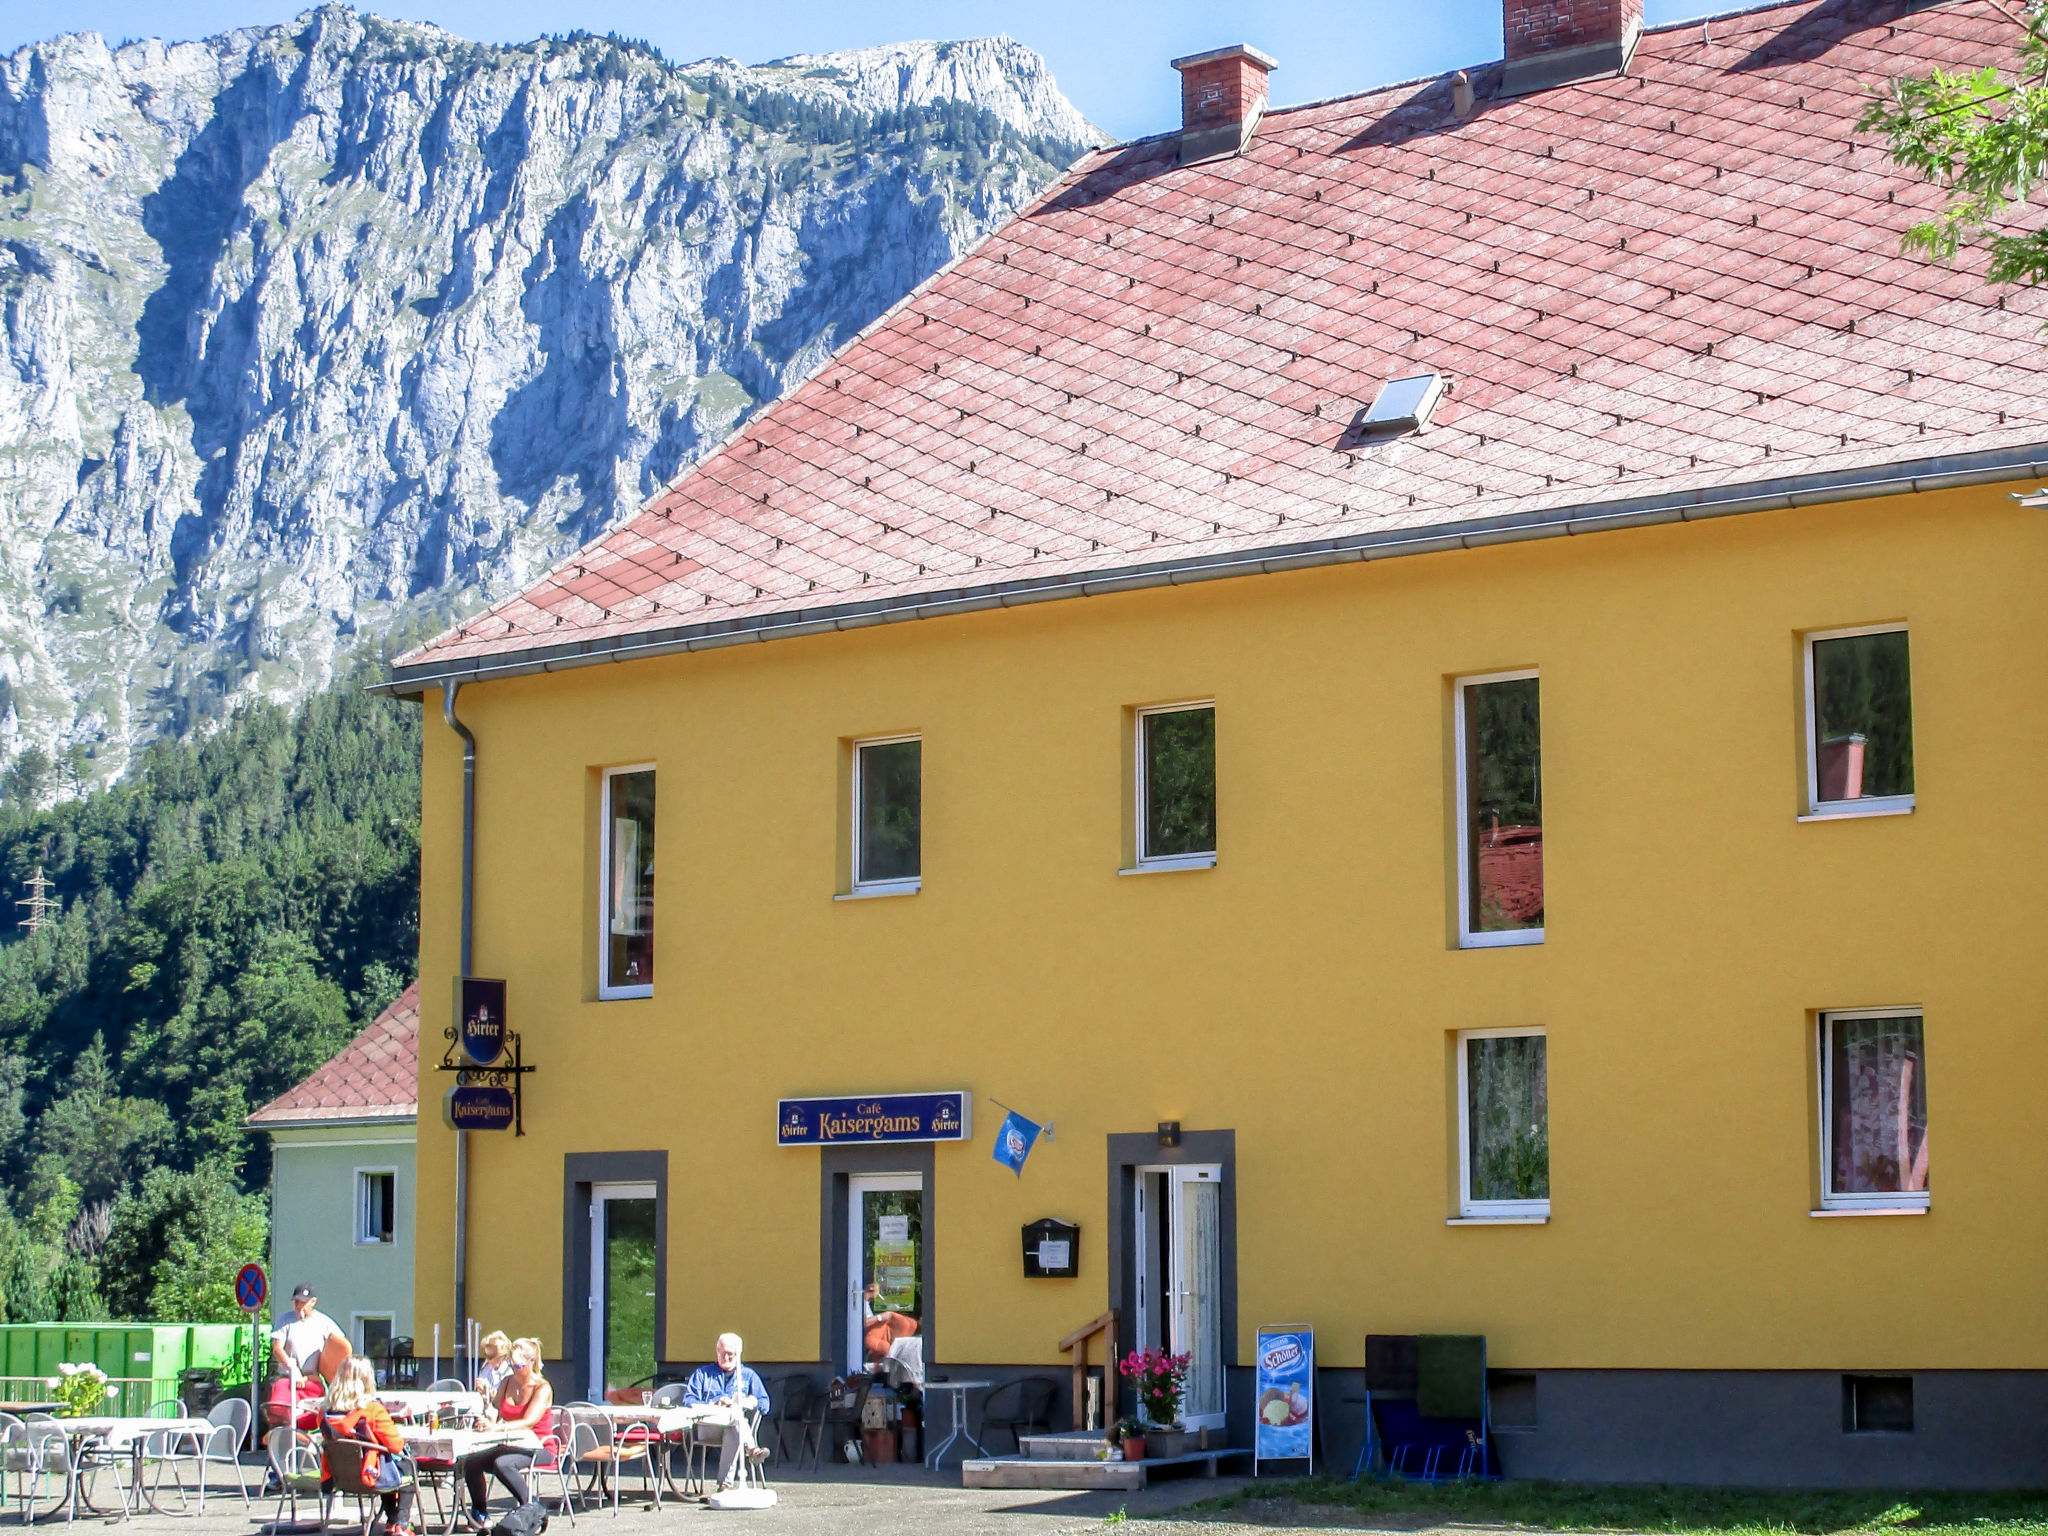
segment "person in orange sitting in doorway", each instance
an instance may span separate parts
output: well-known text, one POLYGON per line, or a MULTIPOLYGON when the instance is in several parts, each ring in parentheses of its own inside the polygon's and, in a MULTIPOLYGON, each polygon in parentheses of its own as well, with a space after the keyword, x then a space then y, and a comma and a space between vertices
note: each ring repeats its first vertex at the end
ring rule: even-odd
POLYGON ((879 1284, 869 1282, 863 1296, 863 1340, 866 1362, 871 1365, 880 1362, 888 1356, 891 1345, 899 1339, 917 1334, 919 1326, 916 1318, 895 1310, 875 1311, 873 1306, 880 1296, 879 1284))

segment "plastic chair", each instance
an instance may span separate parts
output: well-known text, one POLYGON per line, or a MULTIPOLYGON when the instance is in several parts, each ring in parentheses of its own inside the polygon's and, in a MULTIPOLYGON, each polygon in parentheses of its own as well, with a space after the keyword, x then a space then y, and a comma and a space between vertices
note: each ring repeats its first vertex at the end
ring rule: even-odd
POLYGON ((455 1377, 438 1378, 425 1389, 430 1392, 467 1392, 473 1390, 470 1385, 455 1377))
POLYGON ((1011 1433, 1017 1454, 1022 1454, 1022 1436, 1029 1431, 1051 1432, 1052 1412, 1059 1388, 1057 1383, 1046 1377, 1030 1377, 1008 1383, 989 1393, 981 1418, 981 1440, 986 1443, 990 1429, 1002 1429, 1011 1433))
POLYGON ((297 1503, 301 1494, 313 1500, 320 1511, 320 1518, 312 1528, 317 1531, 326 1526, 329 1499, 323 1490, 323 1475, 318 1452, 309 1436, 287 1425, 273 1428, 265 1438, 266 1457, 279 1485, 277 1510, 270 1527, 272 1531, 299 1530, 297 1503), (290 1508, 291 1525, 284 1524, 287 1502, 290 1508))
POLYGON ((65 1503, 71 1490, 69 1442, 60 1431, 53 1435, 43 1427, 9 1415, 0 1415, 0 1502, 4 1502, 5 1484, 10 1477, 15 1482, 15 1502, 20 1505, 23 1524, 32 1524, 40 1513, 52 1512, 65 1503), (59 1479, 55 1494, 51 1493, 48 1478, 54 1473, 59 1479))
POLYGON ((323 1431, 322 1445, 334 1493, 355 1498, 362 1519, 360 1536, 368 1536, 380 1512, 381 1497, 409 1486, 417 1489, 418 1477, 412 1459, 401 1452, 393 1452, 374 1442, 342 1437, 323 1431), (374 1474, 365 1473, 366 1462, 372 1457, 395 1460, 401 1468, 401 1481, 391 1487, 378 1487, 374 1474))
POLYGON ((250 1497, 242 1470, 240 1452, 248 1437, 252 1416, 249 1403, 243 1398, 226 1398, 215 1404, 206 1417, 213 1428, 198 1440, 200 1511, 204 1512, 207 1472, 210 1465, 219 1464, 232 1468, 237 1488, 246 1507, 250 1497))

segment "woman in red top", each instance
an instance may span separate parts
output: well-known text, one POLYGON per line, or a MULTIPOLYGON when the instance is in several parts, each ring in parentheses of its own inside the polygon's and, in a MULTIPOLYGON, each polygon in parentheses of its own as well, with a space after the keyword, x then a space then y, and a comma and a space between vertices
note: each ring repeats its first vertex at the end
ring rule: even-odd
MULTIPOLYGON (((404 1442, 388 1412, 377 1399, 373 1367, 367 1359, 357 1356, 344 1361, 328 1394, 324 1411, 324 1424, 335 1437, 378 1444, 393 1457, 365 1451, 363 1473, 379 1490, 386 1536, 415 1536, 409 1522, 415 1487, 403 1482, 402 1466, 394 1455, 403 1452, 404 1442)), ((329 1474, 323 1460, 323 1474, 329 1474)))

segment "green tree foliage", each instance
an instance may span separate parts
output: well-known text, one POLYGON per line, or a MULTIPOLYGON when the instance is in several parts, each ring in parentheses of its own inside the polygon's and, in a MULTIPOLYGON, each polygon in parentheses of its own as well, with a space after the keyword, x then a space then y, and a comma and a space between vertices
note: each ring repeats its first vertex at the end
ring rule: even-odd
POLYGON ((1937 68, 1923 76, 1896 78, 1881 90, 1860 121, 1859 130, 1884 135, 1894 161, 1942 188, 1948 196, 1939 214, 1910 228, 1904 245, 1946 262, 1966 245, 1988 249, 1990 282, 2037 284, 2048 278, 2048 229, 2014 233, 1998 227, 2005 210, 2030 198, 2048 162, 2048 0, 2038 0, 2019 9, 1996 5, 2011 24, 2011 55, 2007 60, 1958 71, 1937 68))
POLYGON ((86 1315, 236 1317, 225 1288, 236 1266, 267 1246, 263 1198, 268 1152, 242 1128, 247 1113, 305 1077, 396 995, 416 968, 420 715, 417 706, 365 695, 361 672, 295 710, 254 703, 201 738, 152 745, 122 783, 46 810, 38 805, 49 785, 0 776, 0 884, 19 889, 40 863, 60 911, 40 932, 0 943, 0 1264, 0 1310, 15 1321, 86 1315))

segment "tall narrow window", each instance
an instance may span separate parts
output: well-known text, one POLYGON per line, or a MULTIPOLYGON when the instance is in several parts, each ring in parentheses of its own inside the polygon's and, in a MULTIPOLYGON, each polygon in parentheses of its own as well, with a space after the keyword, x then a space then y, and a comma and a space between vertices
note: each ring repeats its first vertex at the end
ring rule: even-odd
POLYGON ((1808 782, 1810 810, 1817 815, 1909 809, 1915 803, 1908 632, 1897 625, 1808 635, 1806 644, 1808 685, 1808 782))
POLYGON ((388 1245, 395 1240, 395 1172, 387 1170, 357 1170, 357 1229, 356 1240, 359 1244, 388 1245))
POLYGON ((913 736, 856 743, 854 752, 853 821, 854 826, 853 881, 855 892, 876 894, 914 892, 921 883, 921 740, 913 736))
POLYGON ((1824 1014, 1821 1019, 1824 1167, 1823 1209, 1893 1209, 1925 1207, 1929 1200, 1929 1160, 1923 1019, 1916 1011, 1860 1010, 1824 1014))
POLYGON ((1535 672, 1519 672, 1459 680, 1456 712, 1459 789, 1461 943, 1469 947, 1541 942, 1545 918, 1539 682, 1535 672))
POLYGON ((600 996, 607 999, 651 996, 654 968, 655 771, 649 767, 610 770, 604 775, 601 855, 601 959, 600 996))
POLYGON ((1529 1218, 1549 1215, 1546 1037, 1540 1030, 1486 1030, 1462 1032, 1459 1038, 1461 1129, 1461 1214, 1467 1217, 1529 1218))
POLYGON ((1216 858, 1217 806, 1215 760, 1215 708, 1204 704, 1140 710, 1137 716, 1137 862, 1142 867, 1208 867, 1216 858))

